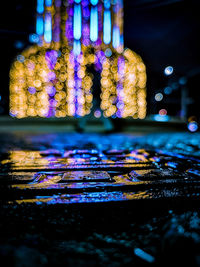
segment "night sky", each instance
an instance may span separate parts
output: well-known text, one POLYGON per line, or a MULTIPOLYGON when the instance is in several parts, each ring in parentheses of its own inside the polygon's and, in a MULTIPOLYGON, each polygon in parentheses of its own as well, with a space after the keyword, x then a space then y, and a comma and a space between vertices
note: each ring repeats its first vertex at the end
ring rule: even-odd
MULTIPOLYGON (((148 81, 148 114, 157 114, 161 108, 167 109, 169 115, 180 116, 180 107, 181 87, 179 83, 181 77, 187 77, 188 99, 188 116, 193 115, 200 117, 200 112, 198 106, 200 99, 199 87, 200 77, 200 44, 199 37, 200 31, 199 4, 198 0, 183 1, 179 0, 125 0, 124 3, 124 24, 125 46, 130 48, 141 55, 147 67, 148 81), (162 73, 167 65, 173 66, 174 72, 172 76, 167 77, 162 73), (155 94, 161 92, 165 96, 161 102, 155 102, 155 94), (163 90, 167 86, 173 87, 172 93, 165 95, 163 90)), ((0 21, 1 69, 0 82, 1 80, 0 95, 0 114, 8 114, 9 70, 13 59, 24 48, 30 45, 29 38, 29 34, 35 33, 35 10, 36 0, 12 0, 1 3, 1 13, 6 15, 0 17, 0 21)))

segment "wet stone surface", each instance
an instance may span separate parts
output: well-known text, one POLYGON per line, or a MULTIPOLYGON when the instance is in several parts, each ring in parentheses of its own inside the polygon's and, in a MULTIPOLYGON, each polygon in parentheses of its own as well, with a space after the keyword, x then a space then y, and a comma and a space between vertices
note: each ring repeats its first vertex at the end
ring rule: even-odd
POLYGON ((0 186, 1 220, 0 257, 6 260, 13 266, 50 266, 51 264, 67 266, 79 265, 84 266, 123 266, 147 264, 167 265, 174 263, 178 264, 188 262, 194 266, 199 266, 200 262, 200 219, 198 210, 200 193, 200 134, 178 133, 170 133, 154 134, 143 136, 135 136, 128 134, 112 134, 108 135, 94 134, 31 134, 19 133, 17 134, 0 134, 0 186))
POLYGON ((49 204, 64 203, 68 204, 73 203, 118 201, 127 200, 160 198, 181 197, 199 198, 200 157, 198 157, 198 145, 199 135, 192 135, 180 133, 181 134, 168 134, 168 140, 166 134, 160 135, 141 137, 135 137, 130 135, 114 134, 105 136, 96 134, 53 134, 2 136, 2 140, 0 164, 0 183, 1 201, 8 204, 19 203, 33 203, 40 204, 45 203, 49 204))

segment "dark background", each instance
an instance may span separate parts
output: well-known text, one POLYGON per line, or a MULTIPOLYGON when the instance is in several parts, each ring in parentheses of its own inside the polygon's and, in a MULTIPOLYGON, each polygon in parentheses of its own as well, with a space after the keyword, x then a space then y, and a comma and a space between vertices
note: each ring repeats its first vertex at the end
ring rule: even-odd
MULTIPOLYGON (((194 115, 200 117, 199 105, 200 103, 200 43, 199 39, 200 31, 200 17, 199 19, 200 4, 200 0, 124 0, 124 22, 125 46, 130 48, 141 55, 147 67, 148 81, 148 114, 157 114, 161 108, 166 109, 169 115, 176 116, 180 116, 181 108, 180 102, 183 86, 187 88, 188 95, 187 99, 188 107, 187 117, 194 115), (173 75, 166 77, 163 71, 167 65, 173 66, 174 70, 173 75), (155 93, 162 92, 164 97, 162 101, 158 102, 155 101, 155 93), (171 94, 164 94, 164 88, 169 85, 172 90, 171 94), (186 85, 181 85, 180 78, 186 77, 186 85)), ((9 71, 12 61, 17 54, 26 47, 30 45, 29 39, 29 35, 35 32, 35 12, 36 0, 14 0, 10 1, 3 1, 1 4, 0 29, 0 44, 1 48, 0 77, 0 115, 8 114, 9 75, 9 71)))

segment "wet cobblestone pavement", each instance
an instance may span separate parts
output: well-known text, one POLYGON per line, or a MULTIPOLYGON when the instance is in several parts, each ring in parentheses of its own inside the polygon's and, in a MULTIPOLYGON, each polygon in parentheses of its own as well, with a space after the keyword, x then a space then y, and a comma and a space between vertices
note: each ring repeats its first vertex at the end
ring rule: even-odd
POLYGON ((200 177, 200 134, 181 133, 161 133, 142 135, 120 134, 75 134, 70 133, 40 134, 14 133, 10 134, 0 134, 0 177, 1 225, 0 256, 14 266, 50 266, 51 264, 63 266, 85 265, 94 266, 123 266, 147 264, 167 265, 174 263, 178 264, 188 262, 193 266, 199 266, 200 262, 200 219, 199 215, 200 177))

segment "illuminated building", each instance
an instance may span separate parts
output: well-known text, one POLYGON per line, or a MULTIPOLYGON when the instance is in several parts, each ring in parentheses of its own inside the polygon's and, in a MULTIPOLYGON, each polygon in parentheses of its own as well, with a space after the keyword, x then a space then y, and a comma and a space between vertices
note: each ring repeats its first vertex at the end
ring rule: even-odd
POLYGON ((101 76, 100 82, 101 90, 101 102, 100 107, 103 111, 104 116, 109 117, 122 117, 145 118, 146 114, 146 71, 145 66, 140 57, 129 49, 124 50, 123 37, 123 0, 112 1, 108 0, 70 0, 66 1, 56 0, 37 0, 36 33, 37 44, 29 48, 18 55, 11 68, 10 73, 10 115, 19 118, 38 116, 43 117, 85 116, 91 112, 93 100, 93 81, 94 75, 88 71, 88 66, 92 66, 101 76))

